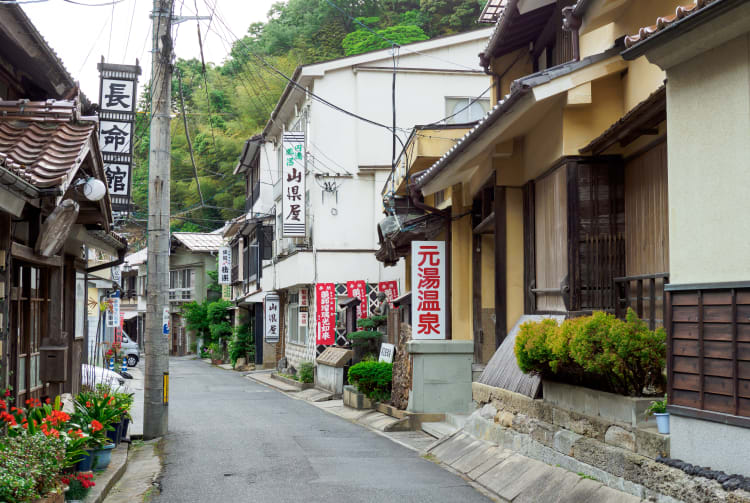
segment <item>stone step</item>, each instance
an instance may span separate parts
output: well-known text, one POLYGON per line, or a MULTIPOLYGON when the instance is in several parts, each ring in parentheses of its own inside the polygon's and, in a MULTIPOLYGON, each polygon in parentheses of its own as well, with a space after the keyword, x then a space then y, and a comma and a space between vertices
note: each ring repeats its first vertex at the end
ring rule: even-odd
POLYGON ((459 429, 457 427, 447 422, 423 422, 421 425, 421 430, 437 439, 439 439, 445 436, 451 435, 459 429))
POLYGON ((245 377, 260 383, 285 392, 299 392, 300 390, 298 387, 288 384, 280 380, 272 378, 270 374, 266 373, 256 373, 252 374, 249 374, 245 377))
POLYGON ((446 413, 445 416, 445 422, 453 426, 457 429, 462 429, 464 426, 470 415, 468 414, 446 413))

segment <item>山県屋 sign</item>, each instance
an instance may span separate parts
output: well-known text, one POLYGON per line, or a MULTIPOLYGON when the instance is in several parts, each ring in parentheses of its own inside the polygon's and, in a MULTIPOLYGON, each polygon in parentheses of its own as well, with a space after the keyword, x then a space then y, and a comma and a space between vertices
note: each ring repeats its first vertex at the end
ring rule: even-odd
POLYGON ((306 215, 305 154, 304 150, 305 138, 304 133, 299 132, 283 133, 282 150, 282 233, 283 237, 306 237, 306 215))

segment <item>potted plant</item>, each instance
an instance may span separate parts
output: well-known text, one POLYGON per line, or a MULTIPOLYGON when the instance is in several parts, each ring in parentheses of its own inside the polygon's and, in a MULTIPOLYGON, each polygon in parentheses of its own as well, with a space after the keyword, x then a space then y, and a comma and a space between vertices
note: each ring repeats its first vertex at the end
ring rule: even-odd
POLYGON ((86 497, 91 488, 96 485, 93 479, 93 474, 89 472, 87 473, 78 472, 72 475, 68 476, 62 478, 62 482, 68 486, 68 489, 65 494, 65 501, 72 502, 81 503, 86 497))
POLYGON ((212 364, 217 365, 221 365, 223 362, 223 351, 222 347, 219 343, 215 342, 210 344, 209 348, 211 353, 212 364))
POLYGON ((646 410, 646 415, 649 416, 653 415, 656 419, 658 432, 661 434, 669 434, 669 414, 666 409, 667 401, 666 394, 664 400, 652 401, 650 405, 646 410))

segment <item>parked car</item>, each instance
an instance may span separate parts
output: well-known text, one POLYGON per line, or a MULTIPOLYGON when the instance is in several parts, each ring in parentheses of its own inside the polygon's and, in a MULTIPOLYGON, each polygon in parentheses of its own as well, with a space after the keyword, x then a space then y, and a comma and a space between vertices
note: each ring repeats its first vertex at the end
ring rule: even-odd
POLYGON ((131 392, 124 377, 117 373, 101 367, 87 364, 82 364, 82 385, 93 388, 97 384, 105 384, 120 392, 129 393, 131 392))
POLYGON ((122 334, 122 338, 121 351, 125 355, 127 359, 127 363, 128 367, 135 367, 138 363, 140 359, 140 352, 138 344, 130 339, 130 337, 123 330, 122 334))

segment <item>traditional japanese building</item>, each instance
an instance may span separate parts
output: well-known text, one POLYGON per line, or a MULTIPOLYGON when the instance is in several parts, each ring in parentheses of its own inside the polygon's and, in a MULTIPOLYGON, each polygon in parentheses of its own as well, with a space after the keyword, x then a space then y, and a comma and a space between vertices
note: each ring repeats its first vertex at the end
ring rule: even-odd
POLYGON ((53 396, 63 392, 77 392, 81 383, 81 363, 87 361, 87 277, 94 272, 116 266, 123 261, 127 242, 111 231, 112 213, 107 189, 94 106, 80 93, 73 79, 18 5, 0 5, 0 286, 0 344, 2 380, 0 387, 12 385, 18 404, 31 397, 53 396), (88 261, 94 249, 102 260, 95 265, 88 261))

